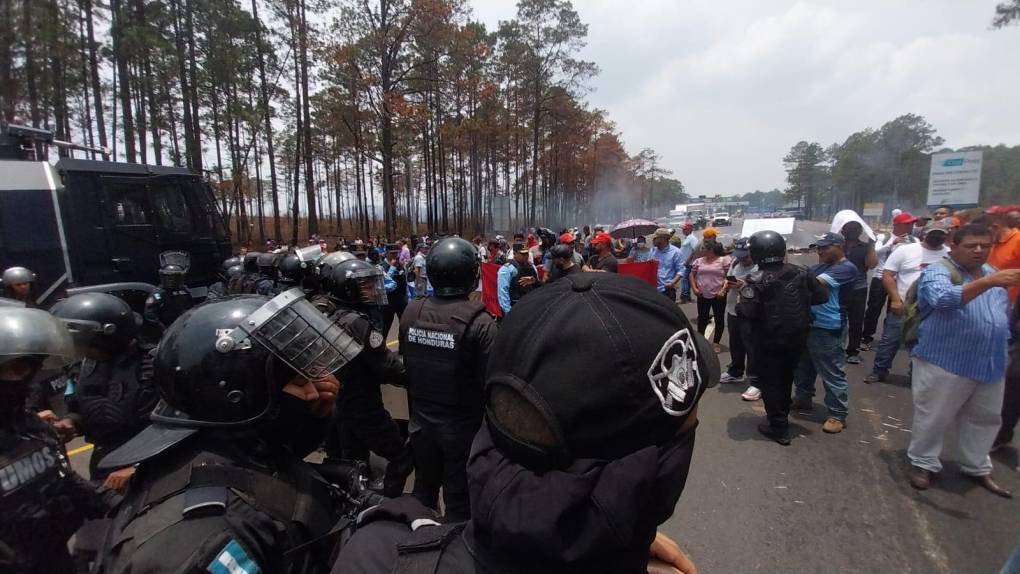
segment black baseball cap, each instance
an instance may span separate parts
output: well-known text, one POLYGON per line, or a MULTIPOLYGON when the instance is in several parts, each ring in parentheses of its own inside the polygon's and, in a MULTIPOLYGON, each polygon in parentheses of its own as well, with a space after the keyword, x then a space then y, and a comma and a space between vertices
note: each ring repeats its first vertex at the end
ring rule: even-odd
POLYGON ((529 468, 563 468, 578 459, 616 459, 646 447, 667 444, 676 439, 705 389, 718 383, 720 372, 718 357, 678 307, 645 282, 627 275, 595 273, 572 274, 524 297, 506 317, 489 354, 485 392, 487 426, 495 444, 508 457, 529 468), (507 395, 512 396, 512 408, 505 408, 507 395))
POLYGON ((530 253, 528 246, 524 243, 514 243, 512 246, 512 251, 515 253, 530 253))

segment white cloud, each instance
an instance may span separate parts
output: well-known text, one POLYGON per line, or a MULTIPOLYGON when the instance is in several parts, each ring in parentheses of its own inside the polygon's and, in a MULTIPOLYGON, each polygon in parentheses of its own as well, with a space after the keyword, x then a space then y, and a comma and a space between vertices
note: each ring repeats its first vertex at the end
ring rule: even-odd
MULTIPOLYGON (((890 2, 886 0, 820 1, 742 0, 723 3, 706 0, 575 0, 575 7, 590 27, 585 57, 596 62, 603 72, 593 82, 592 105, 608 110, 632 152, 649 145, 661 153, 665 165, 695 193, 736 193, 784 186, 781 158, 801 138, 828 144, 845 139, 852 131, 874 127, 907 112, 925 116, 952 147, 977 144, 1020 144, 1020 116, 1015 107, 1020 98, 1020 29, 988 30, 994 3, 946 0, 890 2)), ((509 0, 474 0, 475 15, 490 26, 515 14, 509 0)))

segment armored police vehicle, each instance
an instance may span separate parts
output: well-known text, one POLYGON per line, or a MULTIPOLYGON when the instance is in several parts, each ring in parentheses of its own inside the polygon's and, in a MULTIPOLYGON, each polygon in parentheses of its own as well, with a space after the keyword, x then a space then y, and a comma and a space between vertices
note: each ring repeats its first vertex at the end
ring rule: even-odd
MULTIPOLYGON (((53 164, 46 161, 45 145, 55 145, 81 150, 82 146, 56 141, 49 131, 12 125, 0 127, 0 270, 15 265, 31 268, 38 276, 34 293, 40 305, 55 299, 70 289, 124 283, 125 290, 150 290, 158 281, 159 254, 173 249, 190 253, 191 267, 185 282, 196 299, 205 297, 205 286, 214 281, 216 270, 231 251, 230 238, 210 187, 197 175, 182 168, 64 158, 53 164)), ((115 288, 97 287, 112 292, 115 288)))

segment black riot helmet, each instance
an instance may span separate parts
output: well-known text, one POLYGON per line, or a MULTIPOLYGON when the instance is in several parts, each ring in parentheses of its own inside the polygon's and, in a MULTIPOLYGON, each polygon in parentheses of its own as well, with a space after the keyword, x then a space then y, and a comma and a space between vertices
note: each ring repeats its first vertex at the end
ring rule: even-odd
MULTIPOLYGON (((273 298, 253 295, 231 296, 201 305, 186 312, 166 330, 158 346, 154 361, 154 379, 160 391, 161 401, 151 415, 152 424, 100 462, 99 468, 117 468, 143 461, 168 449, 204 428, 271 428, 281 415, 286 397, 281 391, 286 384, 302 377, 311 380, 322 378, 341 368, 361 352, 363 346, 344 329, 327 318, 306 300, 300 289, 291 289, 273 298)), ((272 437, 285 442, 292 437, 281 436, 272 437)))
POLYGON ((479 265, 477 249, 467 240, 455 237, 447 237, 436 242, 428 254, 426 260, 426 267, 428 271, 428 276, 434 290, 434 294, 439 297, 452 297, 468 295, 477 288, 479 273, 479 265))
POLYGON ((305 270, 299 257, 294 253, 286 253, 279 261, 277 266, 281 277, 295 283, 300 283, 303 279, 305 275, 305 270))
POLYGON ((328 287, 330 296, 338 301, 354 305, 382 306, 388 302, 384 285, 384 275, 378 267, 359 259, 351 259, 340 263, 332 268, 329 278, 328 287))
POLYGON ((242 265, 238 264, 230 267, 226 269, 225 276, 225 281, 229 281, 243 274, 244 270, 242 265))
POLYGON ((785 260, 786 250, 786 243, 782 235, 774 231, 768 230, 755 232, 750 238, 749 242, 749 249, 752 260, 758 265, 781 263, 785 260))
POLYGON ((332 374, 361 352, 361 345, 343 329, 329 320, 305 299, 299 289, 292 289, 272 298, 247 295, 227 297, 189 310, 170 326, 161 339, 154 361, 154 377, 164 402, 173 409, 158 409, 151 418, 155 422, 186 427, 234 427, 248 425, 271 415, 283 385, 298 377, 313 379, 332 374))
POLYGON ((258 270, 258 257, 263 254, 260 252, 248 252, 243 259, 243 268, 246 273, 256 273, 258 270))
POLYGON ((126 349, 138 334, 140 327, 140 319, 125 301, 108 293, 93 292, 77 294, 57 302, 51 309, 52 314, 66 323, 78 348, 82 350, 95 348, 110 354, 116 354, 126 349))
POLYGON ((323 289, 328 291, 332 285, 333 269, 338 265, 343 262, 356 259, 355 255, 347 251, 335 251, 324 256, 317 261, 319 279, 323 289))
POLYGON ((243 266, 243 260, 239 257, 233 256, 226 259, 221 264, 219 273, 220 277, 224 280, 229 280, 229 268, 236 266, 243 266))

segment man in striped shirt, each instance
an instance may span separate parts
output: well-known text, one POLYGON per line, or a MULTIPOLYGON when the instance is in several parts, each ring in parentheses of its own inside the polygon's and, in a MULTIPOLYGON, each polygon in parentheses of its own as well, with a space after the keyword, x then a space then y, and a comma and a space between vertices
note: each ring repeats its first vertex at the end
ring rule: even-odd
POLYGON ((991 479, 992 463, 988 454, 1000 425, 1009 333, 1007 288, 1020 283, 1020 270, 995 271, 986 264, 993 240, 987 227, 971 224, 956 230, 946 264, 931 265, 921 275, 918 285, 919 339, 913 350, 912 390, 914 405, 911 442, 907 454, 912 466, 909 483, 918 490, 928 489, 932 479, 942 468, 940 457, 945 429, 956 422, 961 471, 981 486, 997 495, 1008 498, 1013 495, 991 479))

